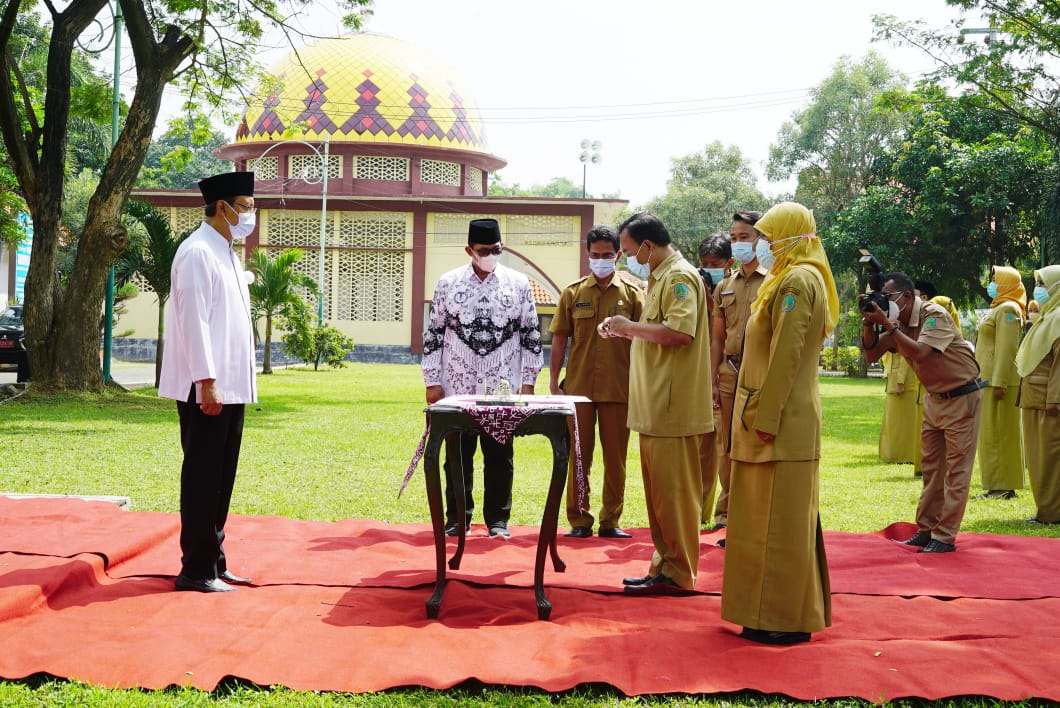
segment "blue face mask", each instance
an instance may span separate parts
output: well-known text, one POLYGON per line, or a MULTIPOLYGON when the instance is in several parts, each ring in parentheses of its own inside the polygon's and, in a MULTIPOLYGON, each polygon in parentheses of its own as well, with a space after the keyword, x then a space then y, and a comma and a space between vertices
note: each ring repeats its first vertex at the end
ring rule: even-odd
POLYGON ((735 242, 731 244, 732 256, 742 264, 749 263, 755 259, 754 250, 754 244, 747 242, 735 242))
POLYGON ((1046 304, 1050 297, 1048 290, 1042 286, 1035 286, 1033 293, 1033 298, 1041 305, 1046 304))
POLYGON ((769 271, 775 263, 776 259, 772 252, 770 242, 761 237, 757 242, 755 248, 755 254, 760 264, 769 271))
POLYGON ((725 269, 721 268, 705 268, 703 269, 708 274, 711 280, 712 284, 717 285, 725 276, 725 269))
MULTIPOLYGON (((626 257, 628 271, 636 277, 645 280, 649 277, 650 271, 650 263, 648 262, 642 264, 636 259, 644 245, 643 242, 638 249, 637 253, 632 257, 626 257)), ((648 257, 650 260, 651 250, 650 245, 648 257)))
POLYGON ((989 282, 987 289, 987 293, 988 297, 992 300, 998 296, 998 285, 994 282, 989 282))

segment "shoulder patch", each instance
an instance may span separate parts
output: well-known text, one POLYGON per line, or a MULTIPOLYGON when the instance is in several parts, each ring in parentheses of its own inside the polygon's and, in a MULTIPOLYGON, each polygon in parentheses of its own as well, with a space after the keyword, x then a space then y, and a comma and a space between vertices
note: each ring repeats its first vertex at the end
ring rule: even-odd
POLYGON ((932 330, 936 328, 936 318, 933 316, 931 316, 926 319, 924 324, 923 329, 928 330, 932 330))
POLYGON ((1008 323, 1012 323, 1015 321, 1015 317, 1013 313, 1009 312, 1005 314, 1005 321, 1008 323))
POLYGON ((795 303, 795 295, 790 292, 783 295, 781 303, 781 310, 784 312, 789 312, 794 309, 795 303))
POLYGON ((791 285, 787 285, 781 289, 780 293, 781 295, 790 294, 796 296, 800 296, 801 292, 798 288, 791 285))
POLYGON ((688 286, 682 282, 678 282, 673 286, 674 295, 678 300, 682 300, 688 297, 690 292, 688 286))

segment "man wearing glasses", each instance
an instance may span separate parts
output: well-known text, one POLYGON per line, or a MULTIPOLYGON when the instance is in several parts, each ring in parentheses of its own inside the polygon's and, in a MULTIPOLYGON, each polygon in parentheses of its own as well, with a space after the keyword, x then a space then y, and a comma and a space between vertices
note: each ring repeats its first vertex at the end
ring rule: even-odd
POLYGON ((982 401, 981 388, 986 384, 978 378, 980 370, 974 354, 950 315, 941 305, 915 297, 913 281, 904 272, 885 275, 882 292, 888 297, 888 313, 874 303, 868 311, 858 302, 863 319, 861 338, 867 361, 873 364, 887 351, 900 353, 914 370, 927 393, 924 401, 921 437, 923 487, 916 513, 917 532, 902 544, 919 548, 924 553, 943 553, 956 551, 955 541, 966 507, 977 443, 982 401))
POLYGON ((250 584, 250 580, 229 572, 223 546, 224 530, 235 479, 243 427, 245 404, 256 402, 255 355, 248 286, 244 270, 232 248, 232 242, 244 240, 255 228, 254 181, 253 172, 232 172, 213 176, 198 182, 206 206, 204 223, 178 247, 171 270, 171 287, 158 396, 177 400, 183 454, 180 497, 182 568, 174 583, 177 590, 225 593, 236 589, 231 584, 250 584))
POLYGON ((631 340, 623 338, 601 338, 595 329, 608 316, 621 315, 633 321, 640 319, 644 296, 640 288, 616 276, 616 262, 621 251, 617 234, 611 226, 596 225, 588 233, 586 239, 590 274, 568 285, 563 292, 550 328, 553 336, 550 360, 550 393, 587 396, 591 402, 576 404, 576 422, 584 475, 585 500, 579 498, 573 454, 568 479, 566 510, 571 529, 567 536, 585 538, 592 537, 594 518, 590 510, 580 508, 580 502, 589 503, 589 477, 595 445, 597 420, 603 460, 602 504, 599 517, 599 536, 614 538, 631 538, 630 534, 619 528, 619 519, 623 510, 629 430, 627 426, 631 340), (569 345, 565 379, 559 379, 569 345))
MULTIPOLYGON (((428 405, 452 395, 470 395, 496 388, 500 379, 510 383, 512 391, 531 395, 543 360, 538 318, 527 276, 497 263, 503 251, 499 223, 494 219, 478 219, 470 222, 466 252, 471 262, 442 275, 434 290, 421 362, 428 405)), ((503 445, 485 435, 460 435, 459 452, 446 440, 446 534, 452 536, 459 535, 461 522, 469 530, 473 511, 473 456, 477 441, 481 443, 484 461, 483 517, 491 537, 508 537, 514 472, 512 439, 503 445), (451 456, 460 454, 464 481, 466 519, 456 519, 455 491, 448 484, 451 456)))

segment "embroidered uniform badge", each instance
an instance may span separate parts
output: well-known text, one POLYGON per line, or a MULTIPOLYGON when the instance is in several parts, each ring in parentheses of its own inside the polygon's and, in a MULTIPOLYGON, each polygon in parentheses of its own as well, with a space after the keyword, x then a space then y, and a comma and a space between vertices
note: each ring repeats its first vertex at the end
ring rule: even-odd
POLYGON ((793 294, 789 293, 783 297, 781 304, 781 308, 783 312, 790 312, 794 308, 795 304, 795 298, 793 294))
POLYGON ((674 285, 674 295, 678 300, 682 300, 688 297, 689 293, 689 289, 687 285, 679 282, 674 285))
POLYGON ((935 317, 929 317, 925 320, 924 329, 927 330, 932 330, 936 328, 936 321, 935 317))

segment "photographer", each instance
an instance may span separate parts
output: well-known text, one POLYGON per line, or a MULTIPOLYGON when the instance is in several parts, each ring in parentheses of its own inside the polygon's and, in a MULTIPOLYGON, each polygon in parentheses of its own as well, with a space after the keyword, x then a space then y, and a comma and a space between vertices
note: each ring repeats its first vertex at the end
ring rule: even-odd
POLYGON ((916 297, 912 280, 904 272, 885 274, 882 289, 858 297, 863 320, 861 339, 867 362, 875 362, 886 352, 898 352, 910 363, 927 392, 921 436, 923 488, 916 512, 917 532, 902 544, 920 547, 927 553, 955 552, 955 540, 965 511, 977 442, 982 399, 979 369, 972 350, 947 311, 939 305, 916 297))

